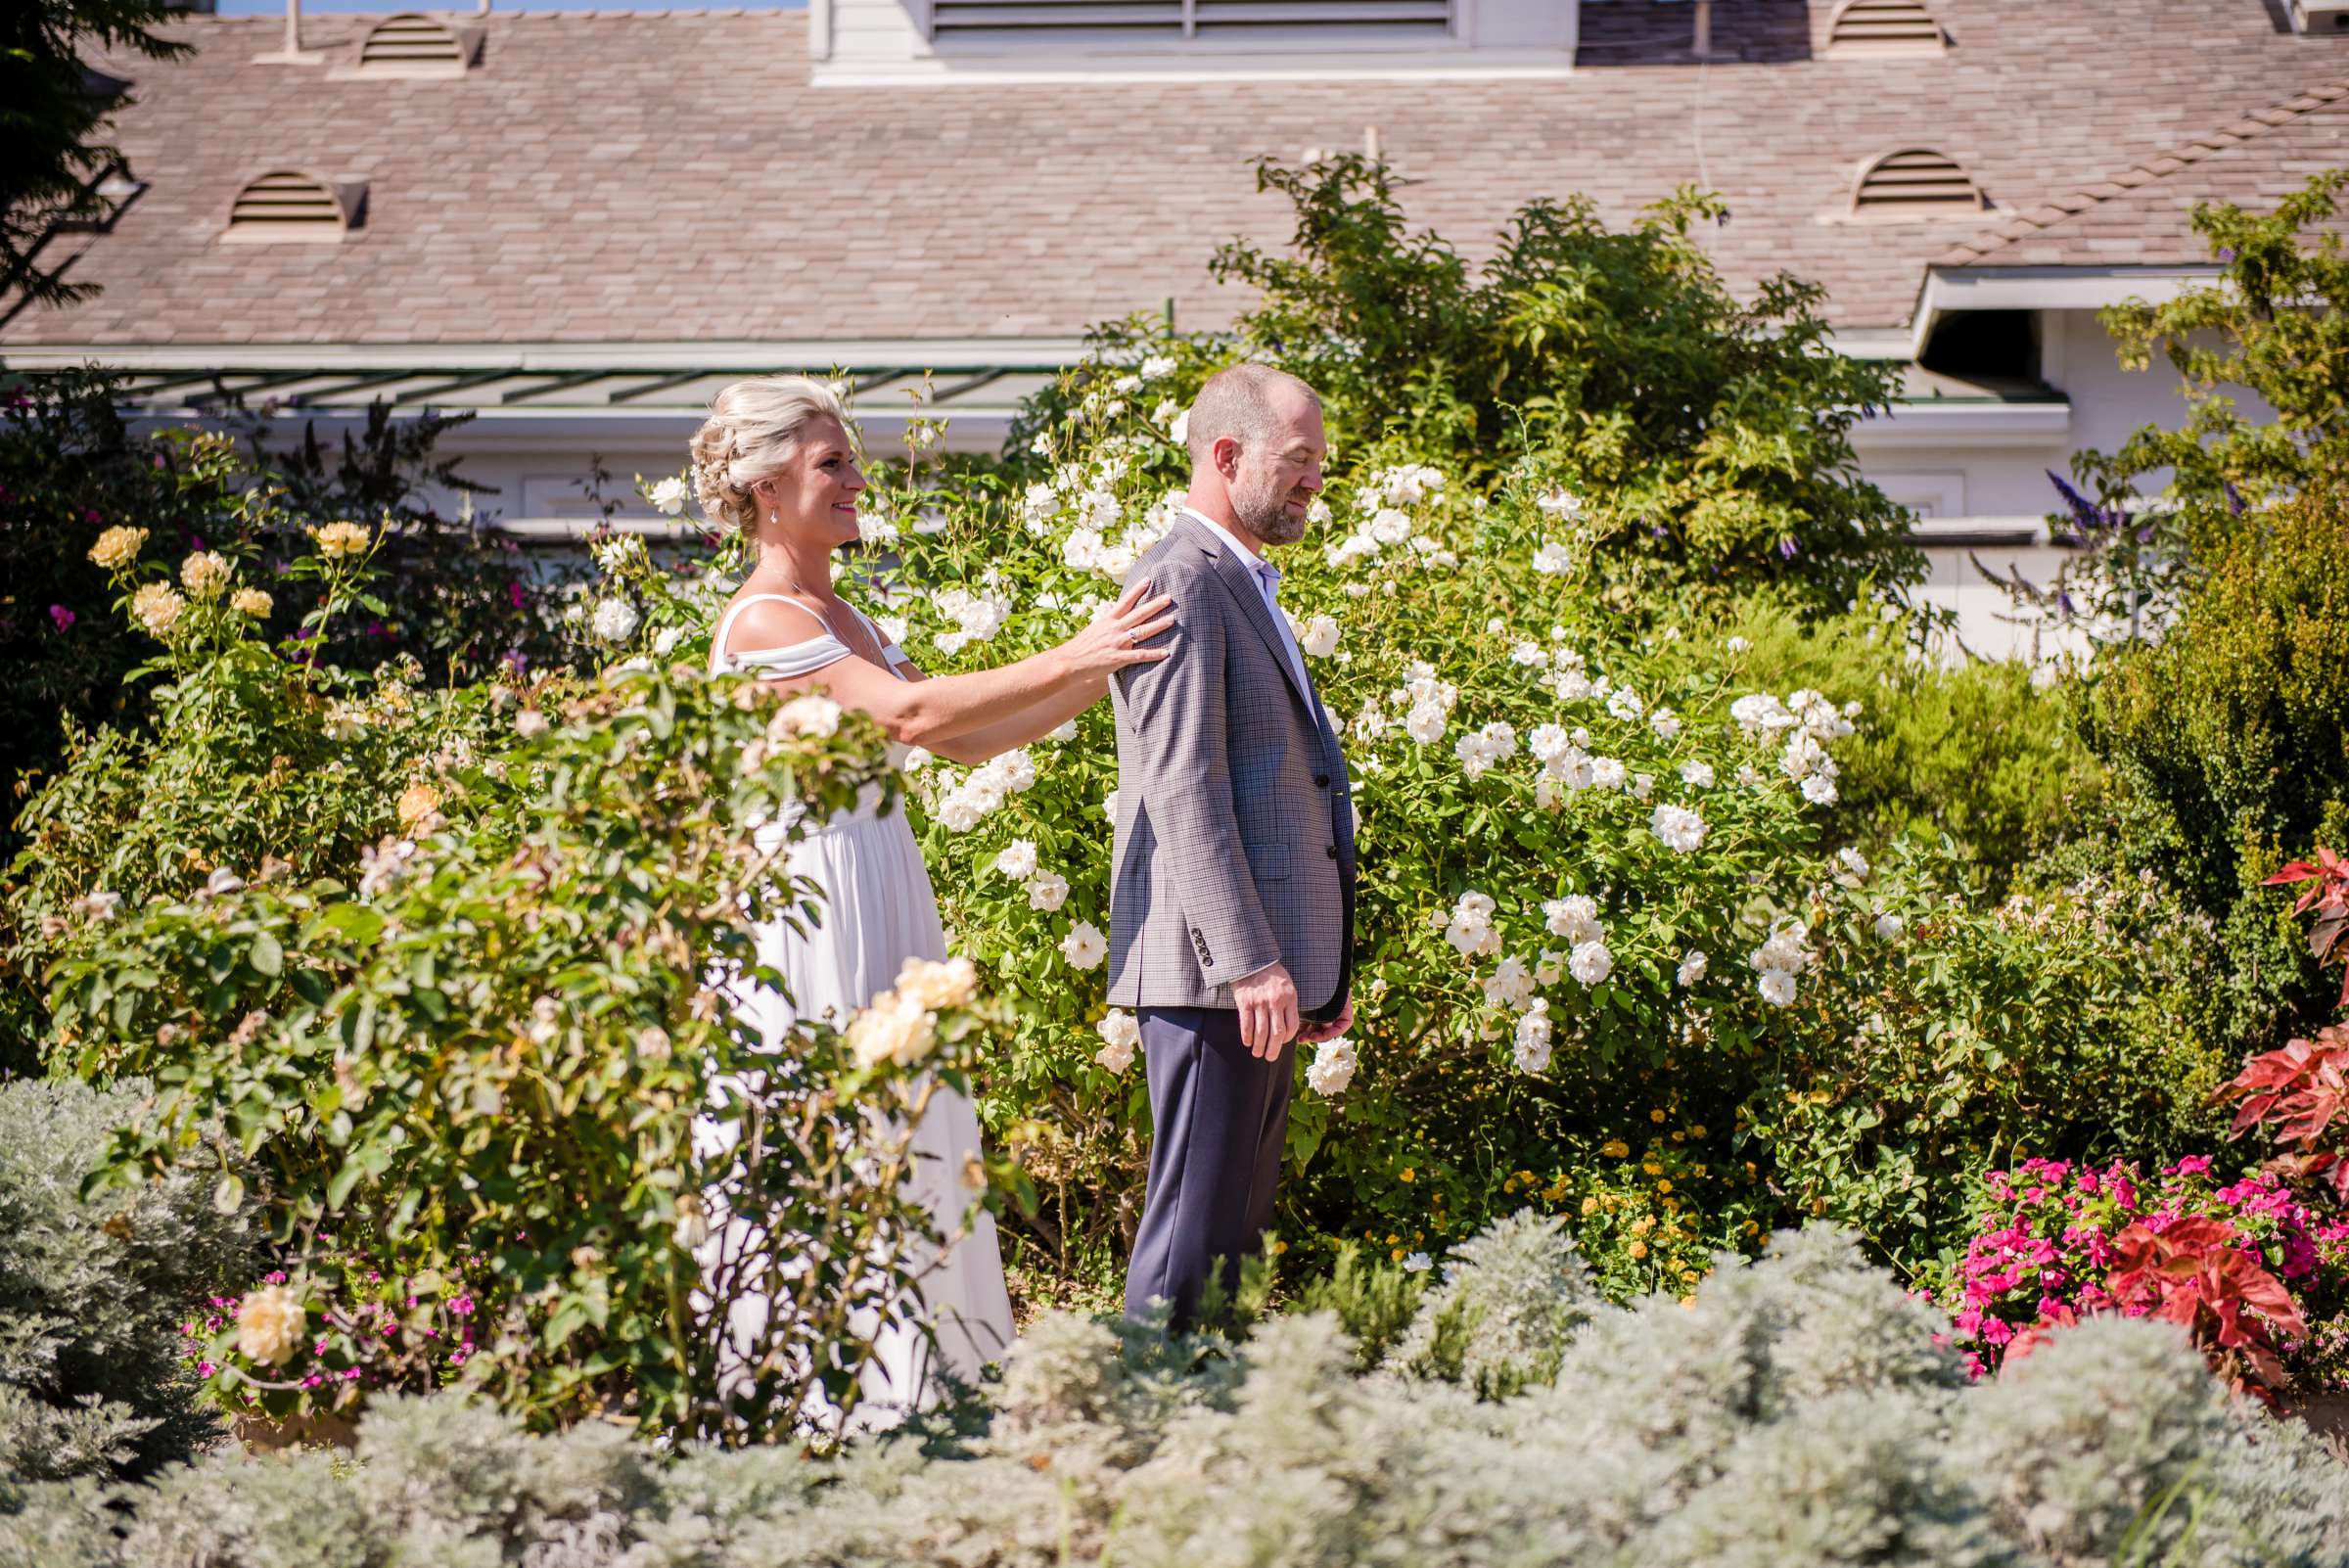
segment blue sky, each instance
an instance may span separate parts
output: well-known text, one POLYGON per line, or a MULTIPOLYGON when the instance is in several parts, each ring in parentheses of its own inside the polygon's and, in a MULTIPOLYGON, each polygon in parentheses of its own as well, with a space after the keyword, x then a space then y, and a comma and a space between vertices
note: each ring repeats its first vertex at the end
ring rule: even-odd
MULTIPOLYGON (((804 9, 806 0, 707 0, 707 4, 662 4, 655 0, 492 0, 498 10, 616 11, 620 10, 767 9, 779 10, 804 9)), ((442 10, 451 8, 392 0, 302 0, 303 13, 391 13, 415 10, 442 10)), ((217 0, 220 15, 284 15, 284 0, 217 0)), ((454 9, 470 11, 473 7, 461 4, 454 9)))

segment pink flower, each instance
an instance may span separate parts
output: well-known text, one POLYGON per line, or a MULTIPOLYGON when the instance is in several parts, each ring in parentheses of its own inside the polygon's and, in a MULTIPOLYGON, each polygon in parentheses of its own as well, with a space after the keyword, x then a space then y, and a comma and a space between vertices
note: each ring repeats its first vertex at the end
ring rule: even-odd
POLYGON ((61 604, 53 604, 48 608, 55 631, 63 632, 75 623, 77 617, 73 612, 61 604))

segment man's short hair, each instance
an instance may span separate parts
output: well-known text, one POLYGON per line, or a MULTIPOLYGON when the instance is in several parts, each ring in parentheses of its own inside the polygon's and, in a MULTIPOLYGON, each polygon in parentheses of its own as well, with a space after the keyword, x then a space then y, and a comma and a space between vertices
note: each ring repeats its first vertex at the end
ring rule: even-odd
POLYGON ((1211 466, 1214 441, 1227 437, 1238 441, 1243 450, 1252 450, 1272 439, 1278 434, 1279 416, 1275 404, 1276 389, 1292 390, 1317 408, 1319 397, 1308 384, 1288 373, 1258 362, 1248 361, 1227 367, 1209 378, 1201 388, 1191 407, 1185 432, 1186 445, 1196 469, 1211 466))

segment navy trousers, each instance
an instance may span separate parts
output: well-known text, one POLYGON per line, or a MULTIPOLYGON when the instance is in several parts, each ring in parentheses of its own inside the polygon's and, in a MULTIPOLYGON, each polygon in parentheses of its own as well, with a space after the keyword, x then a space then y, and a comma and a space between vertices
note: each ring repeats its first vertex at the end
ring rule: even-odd
POLYGON ((1256 1251, 1271 1222, 1293 1081, 1293 1043, 1267 1061, 1257 1058, 1243 1045, 1236 1011, 1206 1008, 1142 1008, 1138 1013, 1154 1128, 1144 1209, 1129 1267, 1126 1295, 1127 1315, 1139 1317, 1155 1298, 1174 1303, 1175 1324, 1187 1326, 1212 1268, 1221 1268, 1226 1292, 1236 1289, 1240 1256, 1256 1251))

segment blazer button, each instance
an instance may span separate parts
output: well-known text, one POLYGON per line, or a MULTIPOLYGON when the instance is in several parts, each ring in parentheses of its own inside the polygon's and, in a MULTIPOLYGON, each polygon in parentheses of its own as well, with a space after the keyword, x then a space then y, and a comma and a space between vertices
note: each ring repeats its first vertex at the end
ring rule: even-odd
POLYGON ((1326 788, 1330 785, 1329 775, 1325 773, 1317 773, 1314 777, 1315 787, 1326 788))
POLYGON ((1339 850, 1334 844, 1327 847, 1326 853, 1329 858, 1336 859, 1339 857, 1339 850))

